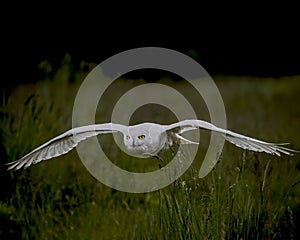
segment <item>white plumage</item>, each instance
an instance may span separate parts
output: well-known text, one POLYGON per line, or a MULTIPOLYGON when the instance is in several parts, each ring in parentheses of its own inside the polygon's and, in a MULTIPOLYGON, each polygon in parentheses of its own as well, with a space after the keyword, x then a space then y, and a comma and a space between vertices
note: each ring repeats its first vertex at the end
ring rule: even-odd
POLYGON ((101 134, 106 134, 116 132, 121 132, 123 135, 123 139, 125 147, 125 151, 129 154, 141 158, 145 158, 158 155, 157 154, 174 143, 189 144, 199 144, 186 139, 180 135, 184 132, 200 128, 218 132, 228 141, 238 147, 258 152, 263 152, 280 156, 281 154, 292 155, 297 151, 284 147, 287 143, 281 144, 269 143, 239 134, 217 127, 210 123, 200 120, 185 120, 169 125, 161 125, 153 123, 144 123, 132 126, 126 126, 119 124, 110 123, 90 125, 72 129, 52 139, 35 149, 20 159, 14 162, 8 163, 9 167, 8 170, 12 169, 17 170, 23 167, 26 168, 33 164, 59 156, 67 153, 75 147, 82 141, 88 138, 101 134))

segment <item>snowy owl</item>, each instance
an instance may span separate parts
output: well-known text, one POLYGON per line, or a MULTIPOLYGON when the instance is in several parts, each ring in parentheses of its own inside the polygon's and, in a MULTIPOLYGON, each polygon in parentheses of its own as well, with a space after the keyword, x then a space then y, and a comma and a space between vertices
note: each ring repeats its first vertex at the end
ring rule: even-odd
POLYGON ((130 155, 140 158, 157 157, 159 152, 171 147, 175 144, 199 144, 199 143, 191 141, 181 136, 182 133, 200 128, 210 130, 219 133, 228 141, 238 147, 258 152, 263 152, 280 156, 280 154, 292 155, 297 151, 284 147, 287 143, 280 144, 270 143, 259 140, 239 134, 217 127, 210 123, 200 120, 186 120, 168 125, 163 125, 152 123, 143 123, 136 125, 128 126, 112 123, 96 124, 74 128, 50 140, 32 151, 20 159, 13 162, 8 163, 8 170, 17 170, 23 167, 26 168, 33 164, 59 156, 67 153, 79 144, 78 143, 88 138, 101 134, 105 134, 117 132, 122 132, 125 150, 130 155))

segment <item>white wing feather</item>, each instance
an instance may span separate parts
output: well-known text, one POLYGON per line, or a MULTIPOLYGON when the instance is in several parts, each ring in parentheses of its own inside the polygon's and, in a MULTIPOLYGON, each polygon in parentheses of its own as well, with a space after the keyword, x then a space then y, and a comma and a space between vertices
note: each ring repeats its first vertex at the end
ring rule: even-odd
POLYGON ((101 134, 112 133, 118 131, 124 133, 126 132, 127 127, 122 125, 116 124, 109 123, 105 124, 101 124, 91 125, 75 128, 68 131, 50 140, 32 151, 20 159, 13 162, 6 164, 9 165, 8 170, 17 170, 23 167, 26 168, 33 164, 39 163, 41 161, 50 159, 67 153, 77 146, 79 142, 91 137, 101 134))
POLYGON ((281 154, 292 155, 296 151, 282 146, 289 143, 283 143, 279 144, 266 142, 249 137, 239 134, 233 132, 225 129, 219 128, 210 123, 200 120, 185 120, 180 122, 169 125, 164 126, 166 131, 172 130, 174 128, 182 127, 181 133, 190 130, 194 128, 201 128, 217 132, 222 134, 227 141, 233 144, 238 147, 258 152, 263 152, 280 156, 281 154))

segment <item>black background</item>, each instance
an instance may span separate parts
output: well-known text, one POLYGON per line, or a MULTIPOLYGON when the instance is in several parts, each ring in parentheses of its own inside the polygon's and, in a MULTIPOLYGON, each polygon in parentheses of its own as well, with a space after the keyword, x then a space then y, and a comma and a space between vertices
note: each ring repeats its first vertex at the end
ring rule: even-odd
POLYGON ((47 60, 57 68, 66 52, 71 55, 75 70, 81 60, 98 63, 113 55, 126 50, 138 47, 163 47, 173 49, 186 54, 192 52, 197 54, 192 56, 212 75, 245 75, 265 77, 275 77, 288 76, 300 74, 299 20, 298 14, 280 7, 278 11, 267 9, 260 11, 251 10, 247 13, 241 10, 211 12, 202 16, 205 11, 201 8, 194 12, 189 12, 182 10, 183 15, 179 12, 174 13, 171 9, 160 12, 156 9, 151 13, 135 12, 128 13, 123 9, 123 15, 102 8, 96 13, 90 13, 91 5, 89 11, 73 12, 68 8, 63 8, 56 12, 45 12, 36 10, 37 15, 32 16, 26 12, 22 12, 17 21, 12 21, 13 17, 5 18, 3 23, 1 46, 2 86, 18 84, 24 82, 36 82, 41 76, 37 65, 42 61, 47 60))

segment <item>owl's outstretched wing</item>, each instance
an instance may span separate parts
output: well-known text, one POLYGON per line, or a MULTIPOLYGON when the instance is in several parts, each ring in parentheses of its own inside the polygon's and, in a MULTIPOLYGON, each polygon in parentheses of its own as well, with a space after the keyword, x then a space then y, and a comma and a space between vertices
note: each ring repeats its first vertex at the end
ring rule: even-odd
POLYGON ((249 137, 227 130, 217 127, 210 123, 200 120, 185 120, 180 122, 169 125, 164 126, 166 131, 173 130, 171 129, 181 127, 181 133, 188 131, 195 128, 200 128, 209 130, 217 132, 223 135, 226 140, 238 147, 258 152, 263 152, 280 156, 281 154, 292 155, 297 151, 284 147, 283 146, 289 143, 278 143, 280 144, 266 142, 249 137))
POLYGON ((8 170, 17 170, 23 167, 26 168, 33 164, 39 163, 41 161, 50 159, 67 153, 77 146, 79 142, 91 137, 101 134, 104 134, 116 132, 126 133, 127 127, 123 125, 110 123, 103 124, 97 124, 74 128, 52 139, 35 149, 31 152, 24 156, 20 159, 6 164, 9 165, 8 170))

